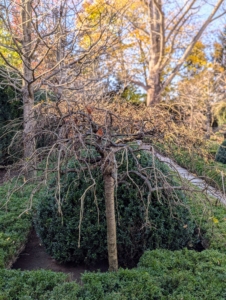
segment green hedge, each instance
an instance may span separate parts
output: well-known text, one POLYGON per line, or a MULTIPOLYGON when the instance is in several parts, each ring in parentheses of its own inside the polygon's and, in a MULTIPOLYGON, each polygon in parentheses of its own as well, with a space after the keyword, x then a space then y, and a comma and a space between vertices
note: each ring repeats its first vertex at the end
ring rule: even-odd
MULTIPOLYGON (((67 279, 67 275, 60 273, 53 272, 45 270, 32 271, 28 271, 8 270, 0 269, 0 300, 46 300, 48 299, 46 295, 43 294, 53 290, 53 288, 60 284, 61 286, 67 279)), ((73 284, 75 287, 76 285, 74 282, 73 284)))
POLYGON ((165 299, 169 300, 182 299, 188 300, 195 299, 209 300, 218 299, 222 300, 226 298, 226 256, 216 251, 208 251, 198 252, 185 250, 179 251, 156 250, 146 252, 141 258, 138 268, 131 270, 120 270, 116 273, 94 274, 90 273, 86 273, 82 278, 84 285, 82 289, 78 294, 78 299, 119 300, 148 300, 165 299))
POLYGON ((9 266, 15 259, 27 241, 28 235, 32 226, 32 216, 31 211, 24 213, 20 218, 19 215, 26 210, 29 206, 28 201, 32 190, 32 186, 26 186, 21 190, 14 193, 7 203, 7 194, 9 190, 14 187, 9 184, 5 184, 0 187, 0 269, 9 266))
POLYGON ((0 300, 108 300, 182 300, 226 300, 226 255, 212 250, 208 250, 201 252, 190 251, 185 249, 178 251, 161 250, 147 251, 141 258, 138 267, 130 270, 126 269, 121 269, 117 272, 95 273, 88 272, 82 275, 82 285, 78 286, 76 282, 66 282, 66 275, 43 270, 37 271, 24 271, 0 270, 0 300))
MULTIPOLYGON (((87 172, 70 173, 62 177, 61 186, 61 208, 62 214, 59 214, 59 207, 55 195, 56 181, 52 182, 47 196, 40 200, 37 212, 36 225, 37 232, 46 248, 47 252, 57 260, 62 262, 71 261, 78 263, 84 262, 90 264, 107 258, 107 251, 104 191, 102 175, 99 169, 92 169, 92 176, 96 182, 95 189, 90 190, 86 193, 81 231, 81 245, 78 249, 80 208, 81 204, 81 198, 84 192, 93 182, 87 172)), ((148 211, 149 215, 149 223, 146 223, 145 216, 147 204, 148 189, 142 178, 131 173, 129 178, 119 181, 126 173, 126 160, 123 153, 118 156, 118 162, 123 162, 118 169, 119 183, 117 188, 116 207, 117 235, 119 261, 121 265, 134 265, 145 250, 150 249, 162 248, 175 250, 183 248, 194 239, 193 233, 196 225, 190 216, 186 203, 186 196, 180 191, 159 190, 159 194, 152 192, 148 211)), ((167 167, 156 159, 155 163, 158 170, 156 174, 158 180, 155 184, 154 178, 152 156, 145 152, 136 152, 137 159, 142 166, 149 169, 149 175, 153 178, 151 182, 153 188, 156 183, 160 187, 164 185, 162 173, 168 180, 168 184, 175 185, 167 167)), ((129 156, 128 170, 137 170, 136 162, 129 156)))

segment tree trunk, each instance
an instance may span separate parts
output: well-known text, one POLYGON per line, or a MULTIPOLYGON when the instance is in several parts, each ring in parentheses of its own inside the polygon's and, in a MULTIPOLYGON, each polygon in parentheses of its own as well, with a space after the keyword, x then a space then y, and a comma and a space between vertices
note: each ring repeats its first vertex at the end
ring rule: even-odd
POLYGON ((147 103, 146 101, 147 106, 152 106, 160 102, 161 98, 160 91, 161 93, 161 89, 160 74, 157 72, 152 72, 149 77, 148 81, 147 98, 147 103))
POLYGON ((160 67, 161 63, 164 53, 164 21, 162 11, 162 5, 161 0, 154 1, 152 0, 149 4, 149 11, 150 33, 150 42, 149 65, 149 72, 147 92, 147 106, 151 106, 155 104, 160 102, 161 82, 161 72, 160 67))
MULTIPOLYGON (((31 62, 32 42, 32 32, 31 28, 32 28, 31 24, 32 12, 31 1, 27 0, 22 0, 21 11, 22 27, 23 41, 22 39, 23 70, 23 121, 24 129, 23 134, 24 134, 23 138, 24 146, 24 158, 27 159, 31 158, 34 153, 35 149, 34 129, 35 125, 34 112, 33 107, 34 109, 34 94, 32 86, 33 78, 32 66, 31 62)), ((33 160, 32 165, 34 166, 33 160)))
POLYGON ((24 157, 26 158, 30 158, 34 153, 36 146, 34 136, 34 129, 35 125, 34 114, 33 106, 34 108, 34 97, 27 92, 27 88, 24 88, 23 97, 23 110, 24 134, 23 140, 24 142, 24 157))
POLYGON ((112 154, 108 155, 107 159, 105 160, 107 164, 104 169, 104 179, 105 201, 106 210, 107 230, 107 235, 108 255, 109 267, 109 271, 117 271, 118 269, 117 243, 116 228, 115 212, 114 193, 114 185, 115 181, 113 177, 114 177, 115 171, 114 169, 115 167, 113 162, 114 156, 113 152, 112 154))

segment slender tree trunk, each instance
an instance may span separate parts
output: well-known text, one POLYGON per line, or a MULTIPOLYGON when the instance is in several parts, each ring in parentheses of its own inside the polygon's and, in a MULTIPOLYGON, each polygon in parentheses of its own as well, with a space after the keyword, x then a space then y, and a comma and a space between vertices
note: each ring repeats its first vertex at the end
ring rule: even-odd
POLYGON ((105 160, 107 164, 104 169, 104 176, 103 174, 104 179, 105 201, 106 210, 107 230, 107 237, 108 251, 109 271, 117 271, 118 269, 118 265, 117 244, 116 227, 115 212, 114 189, 115 179, 114 181, 115 167, 113 162, 114 156, 113 152, 112 154, 108 155, 106 159, 105 160))
POLYGON ((32 13, 31 0, 22 0, 21 5, 22 32, 23 36, 22 44, 23 66, 23 77, 24 75, 23 84, 23 118, 24 130, 23 132, 24 136, 23 140, 24 144, 24 157, 28 159, 32 156, 35 150, 34 128, 35 126, 34 109, 33 111, 34 105, 34 94, 32 86, 33 78, 32 66, 31 62, 32 40, 31 23, 32 13))
POLYGON ((33 108, 34 106, 34 99, 32 91, 31 94, 28 91, 28 87, 25 86, 23 93, 23 110, 24 134, 24 139, 23 137, 24 145, 24 157, 26 158, 30 158, 33 154, 35 150, 36 146, 34 136, 34 129, 35 125, 34 112, 33 108))

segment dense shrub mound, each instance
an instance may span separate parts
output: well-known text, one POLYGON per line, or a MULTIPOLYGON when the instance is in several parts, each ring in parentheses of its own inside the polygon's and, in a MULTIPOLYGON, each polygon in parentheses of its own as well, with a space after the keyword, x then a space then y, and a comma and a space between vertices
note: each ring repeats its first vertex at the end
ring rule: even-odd
POLYGON ((226 164, 226 141, 225 139, 219 148, 216 154, 215 161, 225 164, 226 164))
MULTIPOLYGON (((42 199, 37 210, 36 229, 48 253, 57 260, 61 262, 72 261, 76 263, 84 262, 91 263, 107 258, 107 251, 105 209, 103 182, 100 169, 91 170, 93 179, 90 178, 90 174, 86 172, 69 173, 61 179, 61 204, 60 209, 55 196, 56 182, 52 182, 46 197, 42 199), (83 211, 83 217, 81 225, 81 236, 80 247, 78 247, 81 199, 86 189, 83 211), (87 190, 93 183, 94 178, 96 183, 91 189, 87 190)), ((126 177, 127 162, 123 153, 116 158, 120 165, 118 171, 119 176, 118 181, 116 204, 117 231, 118 253, 120 265, 134 265, 146 249, 164 248, 174 250, 183 248, 192 241, 195 226, 186 207, 186 198, 181 191, 174 192, 162 189, 157 193, 152 191, 149 208, 147 203, 148 189, 142 178, 132 173, 126 177), (148 206, 148 223, 145 218, 147 211, 148 206)), ((169 170, 162 164, 155 159, 156 172, 154 176, 152 156, 146 153, 136 153, 137 159, 150 175, 153 175, 152 186, 163 186, 163 173, 171 185, 175 185, 175 182, 167 177, 169 170), (157 177, 157 183, 153 179, 157 177)), ((128 162, 128 170, 137 170, 137 165, 130 155, 128 162)))

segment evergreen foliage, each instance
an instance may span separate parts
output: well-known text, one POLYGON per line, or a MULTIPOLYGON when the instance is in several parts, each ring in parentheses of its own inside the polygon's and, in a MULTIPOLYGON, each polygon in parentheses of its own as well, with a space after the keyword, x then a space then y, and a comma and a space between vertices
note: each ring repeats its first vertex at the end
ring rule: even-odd
MULTIPOLYGON (((60 195, 55 195, 56 187, 56 180, 49 187, 48 194, 41 200, 37 210, 36 229, 48 253, 60 262, 72 261, 78 264, 82 262, 93 263, 107 258, 107 239, 103 178, 99 169, 91 169, 91 174, 87 171, 69 173, 63 176, 61 182, 61 206, 56 200, 60 195), (78 248, 80 211, 81 205, 83 206, 83 217, 81 225, 81 237, 80 246, 78 248), (88 187, 93 184, 93 178, 96 183, 94 187, 86 192, 84 203, 81 204, 81 199, 88 187)), ((118 171, 119 177, 117 190, 116 205, 117 237, 119 264, 124 265, 134 265, 145 250, 150 249, 162 248, 175 250, 183 248, 192 241, 195 225, 190 216, 189 211, 186 206, 186 197, 181 191, 171 192, 163 189, 158 192, 152 192, 149 207, 147 201, 148 189, 142 178, 132 173, 126 178, 128 163, 128 171, 137 169, 136 163, 130 154, 127 162, 124 151, 117 158, 119 165, 118 171), (148 222, 145 218, 148 208, 148 222)), ((153 159, 151 155, 143 152, 136 152, 140 164, 145 168, 149 167, 148 171, 153 177, 151 183, 152 187, 163 186, 164 182, 160 177, 162 173, 167 176, 168 168, 155 159, 157 182, 154 181, 153 159)), ((78 162, 74 162, 70 166, 79 168, 78 162)), ((175 185, 172 179, 168 179, 168 184, 175 185)))
POLYGON ((201 253, 184 249, 179 251, 157 250, 145 252, 141 258, 137 268, 131 270, 125 269, 121 269, 117 272, 95 273, 87 272, 82 275, 82 285, 79 285, 75 282, 68 282, 65 274, 45 270, 31 271, 5 270, 0 270, 0 299, 3 300, 63 300, 151 300, 179 300, 183 299, 190 300, 205 300, 226 299, 226 288, 225 284, 226 276, 226 255, 217 251, 211 250, 201 252, 201 253))
MULTIPOLYGON (((30 185, 24 186, 23 190, 15 191, 8 200, 7 198, 9 191, 13 189, 15 182, 11 182, 0 186, 0 269, 3 268, 9 267, 15 260, 28 239, 28 236, 32 227, 32 216, 31 211, 25 212, 29 205, 29 199, 32 192, 34 186, 30 185), (22 215, 19 217, 20 213, 22 215)), ((22 180, 18 180, 18 184, 21 185, 23 184, 22 180)), ((33 200, 34 204, 37 199, 36 194, 33 200)))
MULTIPOLYGON (((57 285, 62 285, 67 279, 67 275, 60 273, 44 270, 28 271, 10 270, 0 269, 0 299, 3 300, 45 300, 49 299, 45 296, 43 294, 53 290, 57 285)), ((76 285, 74 282, 74 286, 76 285)))
POLYGON ((219 148, 216 154, 215 161, 225 164, 226 164, 226 141, 225 139, 219 148))
MULTIPOLYGON (((5 86, 4 88, 0 88, 0 144, 0 164, 7 164, 13 161, 12 160, 9 156, 8 149, 8 148, 15 133, 20 127, 21 126, 17 125, 11 126, 11 130, 10 131, 5 128, 6 125, 11 121, 22 117, 23 110, 22 109, 22 99, 21 94, 20 94, 14 89, 10 86, 5 86)), ((4 79, 0 78, 0 82, 4 79)), ((13 150, 12 148, 12 152, 14 152, 13 150)))
POLYGON ((183 299, 192 300, 226 299, 226 288, 225 284, 226 276, 226 256, 218 251, 208 250, 201 253, 184 249, 179 251, 158 250, 145 252, 141 258, 137 269, 125 270, 121 269, 117 272, 92 274, 94 273, 87 273, 83 275, 82 280, 84 284, 82 288, 74 299, 122 300, 152 300, 179 300, 183 299))

